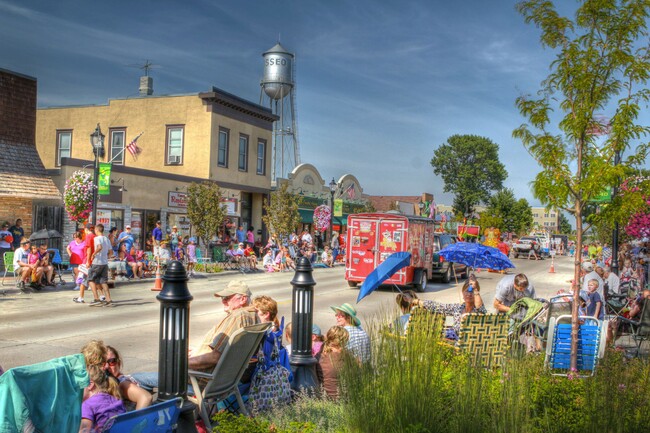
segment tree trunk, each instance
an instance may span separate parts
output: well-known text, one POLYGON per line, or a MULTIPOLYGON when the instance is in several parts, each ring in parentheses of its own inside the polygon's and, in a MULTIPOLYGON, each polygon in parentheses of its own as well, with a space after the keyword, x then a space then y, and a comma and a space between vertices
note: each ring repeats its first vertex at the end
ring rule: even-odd
POLYGON ((580 300, 579 296, 580 292, 580 274, 582 255, 582 235, 581 200, 576 200, 575 214, 576 220, 576 246, 574 258, 574 277, 572 285, 573 295, 572 317, 571 348, 570 371, 577 371, 578 342, 579 330, 579 319, 578 312, 580 300))

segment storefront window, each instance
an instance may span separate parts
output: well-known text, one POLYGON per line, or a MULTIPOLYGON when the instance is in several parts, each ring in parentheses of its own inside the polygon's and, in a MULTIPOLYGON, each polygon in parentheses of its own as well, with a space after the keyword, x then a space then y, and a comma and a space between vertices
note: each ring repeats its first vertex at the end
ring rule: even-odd
POLYGON ((167 234, 169 234, 174 226, 177 226, 180 233, 183 238, 192 236, 191 227, 190 221, 186 214, 168 214, 167 221, 167 234))
POLYGON ((109 232, 111 228, 116 227, 119 233, 124 229, 124 214, 123 210, 105 209, 97 209, 97 223, 101 223, 105 228, 105 233, 109 232))

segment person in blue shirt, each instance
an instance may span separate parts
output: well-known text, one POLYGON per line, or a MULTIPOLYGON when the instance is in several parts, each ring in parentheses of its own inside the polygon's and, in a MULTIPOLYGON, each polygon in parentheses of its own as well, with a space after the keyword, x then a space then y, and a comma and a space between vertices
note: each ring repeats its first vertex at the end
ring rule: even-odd
POLYGON ((238 243, 242 243, 245 242, 246 238, 246 234, 243 229, 243 226, 240 225, 236 231, 236 236, 238 243))
POLYGON ((20 248, 21 241, 24 236, 24 230, 22 227, 22 219, 19 218, 15 221, 15 225, 11 226, 9 230, 13 237, 12 248, 14 251, 20 248))
POLYGON ((118 242, 118 251, 124 251, 130 253, 132 247, 134 242, 133 236, 131 232, 131 226, 127 225, 122 233, 118 237, 117 244, 118 242))
POLYGON ((603 320, 604 316, 603 300, 598 292, 599 283, 597 279, 592 279, 588 281, 587 304, 587 315, 597 318, 599 320, 603 320))
POLYGON ((161 226, 161 221, 157 221, 156 223, 156 227, 153 229, 152 234, 152 238, 153 252, 156 257, 160 255, 160 248, 163 237, 161 226))

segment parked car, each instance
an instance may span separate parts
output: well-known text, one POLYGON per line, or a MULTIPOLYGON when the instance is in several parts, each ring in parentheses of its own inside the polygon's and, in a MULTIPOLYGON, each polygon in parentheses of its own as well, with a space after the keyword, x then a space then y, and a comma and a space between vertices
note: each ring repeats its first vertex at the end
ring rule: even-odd
POLYGON ((537 254, 540 254, 541 246, 541 242, 539 238, 531 236, 524 236, 519 239, 513 244, 512 251, 514 258, 518 258, 520 254, 528 256, 532 248, 537 254))
POLYGON ((437 252, 449 245, 456 242, 456 238, 452 234, 446 233, 434 233, 434 247, 432 273, 433 275, 440 276, 443 283, 447 283, 453 278, 454 270, 457 277, 467 276, 467 267, 465 264, 448 262, 441 256, 437 252))

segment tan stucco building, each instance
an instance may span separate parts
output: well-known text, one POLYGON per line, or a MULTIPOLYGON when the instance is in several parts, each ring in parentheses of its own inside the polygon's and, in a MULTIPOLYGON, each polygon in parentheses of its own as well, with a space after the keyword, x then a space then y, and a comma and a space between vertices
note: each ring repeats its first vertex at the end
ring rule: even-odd
MULTIPOLYGON (((221 187, 228 213, 229 226, 255 227, 256 231, 262 227, 261 221, 263 197, 271 191, 272 124, 278 118, 268 109, 214 87, 208 92, 186 95, 150 96, 110 100, 107 105, 99 105, 43 108, 37 111, 36 126, 36 146, 43 163, 62 193, 66 180, 76 170, 94 171, 94 156, 89 137, 99 123, 104 137, 105 156, 99 162, 112 162, 110 194, 99 196, 97 220, 121 231, 127 224, 131 224, 139 246, 143 247, 143 235, 149 235, 157 220, 161 220, 164 231, 176 224, 184 235, 192 235, 192 228, 186 213, 186 187, 193 182, 214 181, 221 187), (136 144, 140 151, 134 155, 129 151, 129 144, 139 135, 136 144)), ((66 238, 77 227, 69 222, 64 229, 66 238)))

